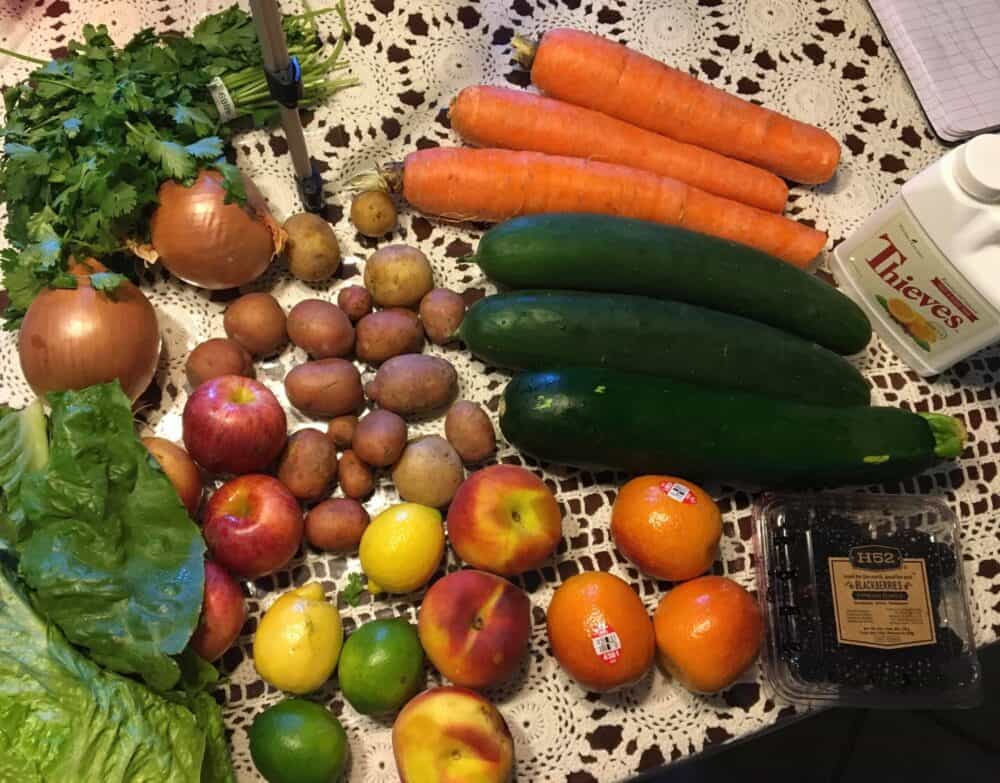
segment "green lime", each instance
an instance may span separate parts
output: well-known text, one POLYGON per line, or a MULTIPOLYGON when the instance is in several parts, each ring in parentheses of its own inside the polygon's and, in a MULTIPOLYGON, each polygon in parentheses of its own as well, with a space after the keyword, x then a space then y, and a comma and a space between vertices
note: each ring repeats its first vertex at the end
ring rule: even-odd
POLYGON ((249 730, 249 745, 252 758, 258 770, 269 783, 332 783, 340 779, 345 766, 348 750, 346 733, 337 718, 321 705, 299 698, 289 698, 267 709, 255 718, 249 730))
POLYGON ((370 716, 397 711, 420 689, 423 677, 424 655, 416 629, 403 618, 373 620, 363 625, 350 635, 342 649, 339 665, 339 681, 344 697, 359 712, 370 716))

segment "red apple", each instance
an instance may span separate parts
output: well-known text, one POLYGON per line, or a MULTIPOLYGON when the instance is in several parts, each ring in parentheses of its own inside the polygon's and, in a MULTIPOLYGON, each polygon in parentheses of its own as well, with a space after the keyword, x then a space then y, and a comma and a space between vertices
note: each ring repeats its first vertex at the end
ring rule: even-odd
POLYGON ((188 400, 183 411, 183 439, 188 452, 195 461, 210 472, 240 474, 259 472, 267 469, 282 451, 286 438, 286 416, 281 406, 271 391, 255 380, 237 375, 226 375, 211 379, 197 387, 188 400))
POLYGON ((203 534, 212 558, 228 570, 242 577, 252 579, 272 573, 287 564, 297 551, 303 536, 303 520, 301 508, 295 498, 281 482, 268 475, 252 474, 235 478, 222 485, 208 501, 204 514, 203 534))
POLYGON ((140 440, 160 466, 174 487, 181 501, 192 518, 196 516, 200 503, 203 489, 201 475, 195 463, 183 449, 170 441, 157 437, 145 437, 140 440))
POLYGON ((458 489, 450 505, 447 521, 449 539, 456 553, 471 566, 505 576, 512 576, 541 566, 557 547, 561 537, 561 512, 553 494, 539 477, 524 468, 510 465, 492 465, 471 474, 458 489))
POLYGON ((393 751, 401 783, 506 783, 511 777, 514 760, 513 742, 508 726, 495 706, 476 692, 461 687, 445 686, 425 691, 409 701, 396 718, 392 732, 393 751))
POLYGON ((229 649, 238 637, 247 617, 247 613, 242 591, 238 582, 219 565, 210 560, 205 562, 205 580, 204 595, 200 619, 190 642, 192 649, 205 660, 214 661, 229 649))
POLYGON ((436 582, 426 594, 419 610, 418 630, 421 643, 432 664, 454 684, 470 688, 485 688, 507 679, 517 668, 527 648, 531 629, 530 601, 523 591, 505 579, 490 573, 474 570, 462 570, 448 575, 436 582))

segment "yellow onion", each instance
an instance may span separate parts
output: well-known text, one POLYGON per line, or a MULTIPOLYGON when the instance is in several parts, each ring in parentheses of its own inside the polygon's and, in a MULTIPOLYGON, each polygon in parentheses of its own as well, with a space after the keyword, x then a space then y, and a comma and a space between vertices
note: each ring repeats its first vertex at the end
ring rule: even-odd
POLYGON ((177 277, 191 284, 208 289, 223 289, 245 285, 260 276, 283 247, 285 234, 272 216, 260 191, 248 177, 243 177, 247 198, 244 206, 234 202, 226 204, 222 175, 216 171, 202 171, 190 188, 172 180, 161 185, 158 193, 159 205, 151 218, 151 243, 157 259, 177 277))
MULTIPOLYGON (((21 325, 18 348, 22 371, 33 391, 40 396, 51 391, 77 389, 118 379, 126 395, 134 401, 148 386, 156 370, 160 339, 155 311, 145 295, 131 282, 124 281, 109 294, 95 290, 87 274, 75 274, 77 285, 75 289, 43 289, 31 303, 21 325)), ((98 262, 84 262, 84 266, 74 264, 69 268, 75 273, 86 269, 104 270, 98 262)))

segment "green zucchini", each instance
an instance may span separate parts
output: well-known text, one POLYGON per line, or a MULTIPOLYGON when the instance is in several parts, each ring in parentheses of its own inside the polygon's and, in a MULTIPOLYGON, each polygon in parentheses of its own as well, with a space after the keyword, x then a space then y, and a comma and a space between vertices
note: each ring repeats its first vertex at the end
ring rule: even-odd
POLYGON ((500 427, 506 439, 517 448, 542 460, 590 468, 613 468, 632 472, 671 473, 694 479, 749 482, 771 486, 830 486, 897 481, 961 453, 967 435, 959 419, 939 414, 916 414, 888 407, 836 408, 776 400, 753 394, 709 389, 653 376, 606 369, 576 367, 520 374, 506 388, 500 412, 500 427))
POLYGON ((605 367, 647 373, 717 388, 751 391, 769 396, 835 406, 868 405, 870 386, 857 369, 844 358, 820 346, 774 328, 736 316, 682 303, 629 295, 562 291, 520 291, 483 298, 467 313, 458 334, 473 354, 491 365, 513 369, 540 369, 562 364, 605 367))
POLYGON ((846 356, 863 350, 871 336, 871 326, 863 311, 848 297, 815 276, 761 252, 733 242, 651 222, 594 214, 542 214, 515 218, 491 229, 483 236, 473 258, 490 278, 510 288, 564 289, 618 292, 670 299, 735 314, 787 331, 846 356))

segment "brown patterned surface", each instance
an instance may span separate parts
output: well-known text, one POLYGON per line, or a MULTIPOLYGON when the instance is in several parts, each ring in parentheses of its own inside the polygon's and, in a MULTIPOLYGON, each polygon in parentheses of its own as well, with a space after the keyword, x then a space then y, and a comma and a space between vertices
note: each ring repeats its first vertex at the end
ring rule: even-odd
MULTIPOLYGON (((357 0, 349 5, 355 26, 349 59, 364 84, 308 118, 307 134, 331 187, 327 214, 351 259, 330 285, 305 286, 276 268, 259 287, 271 288, 287 307, 307 295, 333 299, 346 279, 356 283, 365 257, 377 243, 354 234, 344 215, 343 184, 356 173, 414 148, 454 142, 447 123, 447 103, 460 87, 478 81, 525 86, 528 79, 511 57, 510 40, 515 32, 534 34, 556 25, 577 26, 617 38, 727 89, 826 127, 844 143, 844 159, 836 180, 818 188, 794 188, 789 212, 841 239, 909 177, 942 154, 863 0, 595 0, 487 0, 483 2, 357 0)), ((516 740, 519 780, 581 782, 614 780, 754 731, 796 713, 749 672, 739 684, 714 697, 691 696, 656 672, 634 687, 612 695, 586 694, 564 676, 549 655, 544 636, 544 609, 555 584, 581 569, 609 569, 632 581, 651 609, 667 586, 641 577, 611 546, 607 531, 610 504, 621 476, 539 466, 503 446, 499 459, 531 465, 557 491, 565 513, 565 539, 552 565, 520 578, 535 604, 532 652, 517 680, 490 693, 511 725, 516 740)), ((1000 497, 997 409, 1000 351, 982 353, 932 382, 914 377, 882 344, 875 341, 858 361, 873 382, 875 402, 961 415, 973 435, 962 459, 887 490, 938 493, 947 498, 963 521, 963 544, 978 643, 991 642, 1000 634, 1000 537, 995 519, 1000 497)), ((143 26, 182 30, 222 3, 214 1, 9 0, 0 6, 0 45, 38 56, 56 52, 86 22, 106 21, 119 39, 143 26)), ((156 272, 146 282, 164 328, 165 351, 148 421, 160 434, 177 439, 186 390, 182 368, 186 352, 199 341, 222 334, 222 309, 229 296, 207 296, 156 272)), ((493 289, 474 266, 460 260, 473 249, 482 227, 443 225, 404 211, 394 240, 416 243, 431 257, 438 280, 473 300, 493 289)), ((252 619, 222 667, 232 676, 224 691, 241 780, 255 780, 242 727, 280 695, 256 678, 247 653, 256 624, 252 619)), ((317 696, 342 717, 352 742, 351 780, 382 781, 393 778, 388 724, 361 717, 343 703, 333 683, 317 696)), ((240 162, 257 180, 281 218, 295 210, 294 192, 281 134, 258 132, 239 139, 240 162)), ((716 570, 751 586, 750 513, 752 494, 712 485, 725 517, 725 538, 716 570)), ((249 586, 252 618, 282 590, 318 578, 332 593, 358 562, 307 551, 287 571, 249 586)), ((453 349, 433 349, 457 364, 464 396, 484 402, 494 411, 506 377, 453 349)), ((414 615, 420 594, 396 600, 363 600, 359 608, 341 606, 348 630, 375 616, 414 615)), ((28 398, 11 335, 0 337, 0 396, 18 404, 28 398)), ((291 349, 258 372, 280 395, 284 372, 304 357, 291 349)), ((26 72, 22 65, 0 57, 0 81, 8 83, 26 72)), ((374 513, 394 500, 384 479, 369 507, 374 513)), ((429 422, 420 431, 439 431, 441 422, 429 422)), ((307 421, 292 413, 296 428, 307 421)))

